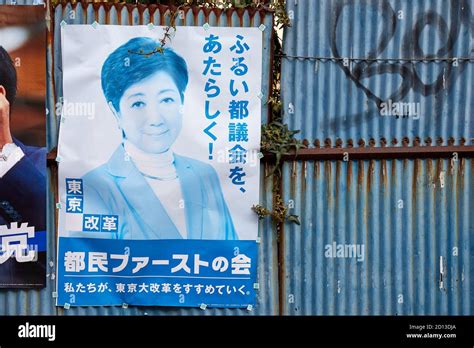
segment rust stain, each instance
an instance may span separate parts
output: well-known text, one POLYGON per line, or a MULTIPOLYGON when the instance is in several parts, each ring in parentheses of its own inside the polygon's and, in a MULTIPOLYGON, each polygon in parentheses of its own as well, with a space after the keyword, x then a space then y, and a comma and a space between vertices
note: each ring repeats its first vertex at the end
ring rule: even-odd
MULTIPOLYGON (((290 193, 291 197, 293 197, 295 196, 296 188, 296 169, 297 171, 296 165, 296 161, 293 161, 292 165, 291 174, 290 187, 290 193)), ((281 192, 283 192, 282 190, 281 192)))
MULTIPOLYGON (((444 165, 443 164, 443 160, 441 159, 436 159, 436 164, 434 181, 436 182, 435 190, 437 195, 438 190, 439 192, 441 188, 441 177, 445 174, 442 174, 444 165)), ((444 184, 445 186, 445 181, 444 184)))
POLYGON ((460 207, 459 203, 462 198, 462 194, 461 187, 463 179, 460 168, 461 166, 461 161, 464 159, 460 159, 454 163, 456 164, 455 169, 456 172, 454 177, 455 183, 453 186, 454 192, 452 193, 455 197, 454 202, 455 200, 455 217, 454 221, 455 227, 454 225, 455 235, 455 246, 459 249, 461 248, 459 244, 459 217, 460 219, 459 213, 460 207))
POLYGON ((432 188, 434 183, 433 166, 433 161, 432 159, 428 159, 426 163, 426 174, 428 178, 428 185, 431 189, 432 188))
POLYGON ((308 162, 304 161, 302 163, 302 171, 301 175, 302 187, 302 191, 304 191, 306 187, 307 169, 307 163, 308 162))
MULTIPOLYGON (((436 217, 437 211, 437 204, 436 199, 438 192, 438 188, 441 184, 438 182, 441 169, 440 159, 436 159, 431 171, 432 175, 432 181, 433 185, 431 187, 433 198, 431 202, 433 214, 434 217, 436 217)), ((432 230, 434 237, 433 244, 435 248, 432 252, 436 255, 436 246, 438 242, 436 237, 438 233, 439 228, 436 223, 433 223, 434 232, 432 230)), ((439 273, 435 271, 433 274, 433 282, 437 288, 439 286, 438 281, 438 277, 439 273)), ((432 267, 436 270, 438 269, 438 260, 434 256, 433 261, 434 263, 432 267)))
POLYGON ((328 206, 332 206, 333 205, 333 201, 331 192, 332 172, 332 165, 331 161, 325 161, 324 164, 325 177, 325 181, 327 186, 326 195, 328 206))
MULTIPOLYGON (((413 216, 411 217, 416 217, 418 216, 417 211, 417 205, 418 201, 417 198, 419 198, 417 190, 418 190, 418 186, 419 182, 418 181, 420 176, 420 172, 421 160, 419 159, 415 159, 414 162, 413 175, 412 188, 411 192, 412 196, 412 211, 409 213, 413 216)), ((412 245, 414 245, 414 239, 413 239, 417 233, 417 230, 416 225, 417 219, 415 218, 411 218, 412 224, 412 232, 413 230, 412 239, 412 245)), ((414 268, 414 263, 413 261, 412 265, 414 268)))
POLYGON ((294 192, 297 194, 301 195, 302 204, 301 207, 302 211, 303 211, 305 204, 306 198, 305 193, 306 195, 306 187, 307 183, 306 180, 307 172, 306 174, 307 166, 307 162, 305 161, 304 160, 301 164, 302 168, 301 169, 300 177, 301 185, 300 192, 298 193, 294 192))
MULTIPOLYGON (((373 177, 375 169, 375 162, 374 160, 370 160, 369 163, 367 175, 367 184, 366 182, 367 196, 371 190, 372 187, 373 177)), ((368 199, 367 200, 368 202, 368 199)))
POLYGON ((335 188, 335 197, 336 201, 338 200, 339 196, 339 180, 341 173, 341 161, 337 161, 336 164, 336 172, 335 183, 336 181, 335 188))
MULTIPOLYGON (((356 200, 356 208, 358 212, 362 207, 359 207, 358 203, 359 201, 360 196, 362 195, 362 191, 365 173, 364 170, 365 165, 363 160, 359 160, 358 163, 358 177, 357 181, 356 200)), ((363 217, 364 221, 363 222, 364 226, 367 226, 367 223, 366 210, 364 206, 363 217)), ((359 219, 359 214, 356 214, 355 218, 356 222, 356 226, 360 225, 359 224, 358 217, 359 219)), ((357 230, 356 228, 355 238, 357 238, 357 230)))
POLYGON ((386 160, 382 160, 381 163, 381 174, 380 172, 381 183, 383 191, 384 197, 387 197, 388 193, 388 186, 387 167, 387 162, 386 160))
POLYGON ((351 188, 353 172, 352 165, 353 162, 351 161, 350 160, 347 164, 347 168, 346 183, 347 190, 348 192, 351 188))
POLYGON ((370 229, 369 222, 370 221, 369 216, 371 212, 371 207, 373 203, 370 198, 370 194, 372 186, 375 167, 375 160, 370 160, 369 163, 367 173, 365 199, 365 205, 363 215, 364 219, 364 223, 366 231, 366 251, 368 255, 369 239, 369 233, 370 229))
POLYGON ((360 187, 362 187, 364 175, 364 162, 363 160, 359 160, 358 163, 358 177, 357 184, 360 190, 360 187))
POLYGON ((313 174, 315 179, 318 179, 320 174, 320 161, 314 161, 313 165, 314 167, 314 172, 313 174))
POLYGON ((420 170, 421 160, 419 159, 415 159, 414 161, 413 176, 412 189, 412 193, 413 211, 416 212, 417 192, 417 190, 419 182, 418 182, 420 174, 420 170))

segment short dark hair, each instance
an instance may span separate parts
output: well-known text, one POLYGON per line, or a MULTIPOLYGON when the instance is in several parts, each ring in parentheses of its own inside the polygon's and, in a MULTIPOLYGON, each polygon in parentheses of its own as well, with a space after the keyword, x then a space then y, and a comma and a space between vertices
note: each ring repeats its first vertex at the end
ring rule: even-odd
POLYGON ((111 102, 115 109, 119 111, 119 106, 120 100, 126 90, 132 85, 160 71, 168 73, 175 83, 179 91, 182 102, 184 99, 184 92, 188 83, 188 72, 186 63, 184 59, 169 48, 164 48, 160 50, 162 44, 150 38, 144 37, 138 37, 130 40, 126 43, 119 47, 109 55, 103 65, 101 73, 101 82, 103 91, 107 102, 111 102))
POLYGON ((15 100, 17 89, 17 75, 15 67, 13 62, 7 51, 0 45, 0 84, 5 88, 6 92, 6 98, 11 106, 15 100))

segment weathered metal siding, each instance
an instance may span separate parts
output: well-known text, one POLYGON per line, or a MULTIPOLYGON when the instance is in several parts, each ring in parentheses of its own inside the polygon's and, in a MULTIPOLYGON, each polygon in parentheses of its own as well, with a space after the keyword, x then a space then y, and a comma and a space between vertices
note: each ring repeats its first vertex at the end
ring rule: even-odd
MULTIPOLYGON (((407 315, 414 314, 473 314, 474 230, 474 192, 473 162, 468 159, 355 160, 348 157, 348 161, 301 161, 284 163, 283 185, 284 201, 294 200, 293 212, 301 217, 301 226, 285 224, 282 243, 283 257, 282 310, 284 314, 360 315, 365 314, 407 315), (358 262, 352 258, 325 258, 325 246, 334 242, 341 244, 364 244, 366 253, 364 262, 358 262)), ((353 147, 432 145, 474 145, 473 94, 474 60, 473 55, 473 17, 474 1, 416 0, 333 0, 287 0, 287 9, 293 25, 285 30, 283 51, 282 90, 285 122, 293 129, 302 130, 297 136, 308 141, 311 147, 353 147), (395 102, 415 102, 421 105, 420 119, 381 117, 378 106, 389 99, 395 102)), ((372 149, 366 147, 368 159, 372 149)))
MULTIPOLYGON (((0 291, 0 315, 127 315, 270 315, 278 313, 278 276, 276 239, 273 234, 271 222, 261 222, 259 229, 260 238, 258 280, 260 287, 257 298, 257 306, 250 311, 243 309, 196 309, 155 307, 151 308, 130 306, 126 308, 116 307, 73 307, 68 310, 56 307, 53 294, 55 290, 56 254, 56 220, 54 208, 57 197, 57 166, 51 166, 49 171, 50 189, 51 194, 48 198, 48 257, 49 263, 47 288, 40 290, 16 290, 0 291)), ((162 5, 120 5, 93 3, 95 4, 74 4, 68 3, 56 6, 47 16, 51 21, 48 26, 50 33, 48 37, 47 60, 48 67, 47 106, 49 111, 48 124, 48 148, 51 149, 57 146, 58 120, 55 114, 55 104, 62 96, 62 74, 60 36, 60 24, 63 20, 69 24, 92 24, 95 20, 100 24, 145 25, 151 22, 157 25, 165 25, 169 23, 165 13, 168 8, 162 5)), ((262 23, 268 28, 264 30, 263 51, 263 89, 264 101, 270 92, 271 51, 272 47, 271 32, 273 18, 271 13, 243 10, 222 12, 218 11, 205 12, 194 8, 185 10, 185 19, 177 18, 176 25, 202 25, 207 22, 212 26, 244 26, 259 27, 262 23)), ((262 177, 260 198, 269 207, 272 201, 272 179, 262 177)), ((267 122, 267 106, 262 104, 262 122, 267 122)), ((262 173, 267 170, 262 164, 262 173)))
POLYGON ((467 315, 473 313, 474 267, 473 251, 474 239, 474 161, 465 159, 455 161, 446 159, 362 161, 316 161, 284 163, 284 197, 286 201, 293 200, 295 205, 293 212, 301 217, 301 226, 287 224, 284 235, 284 257, 283 314, 352 315, 439 315, 452 314, 467 315), (325 246, 334 242, 341 244, 361 244, 365 246, 365 258, 361 263, 353 258, 325 258, 325 246), (440 264, 444 264, 442 281, 440 264))
POLYGON ((0 0, 0 5, 42 5, 46 2, 45 1, 41 0, 0 0))
POLYGON ((284 113, 284 119, 292 129, 301 129, 299 137, 312 143, 317 139, 322 146, 327 140, 333 147, 339 138, 343 147, 352 141, 355 147, 361 138, 367 146, 372 138, 375 146, 380 146, 382 137, 390 146, 395 139, 397 146, 401 146, 405 136, 410 146, 418 136, 423 145, 425 141, 442 144, 474 144, 474 110, 473 85, 474 69, 473 22, 474 0, 468 0, 331 0, 287 0, 287 8, 293 25, 285 30, 283 51, 290 57, 283 59, 282 82, 284 113), (420 103, 421 111, 419 120, 389 116, 381 117, 377 105, 377 98, 384 101, 420 103), (458 58, 457 64, 451 58, 458 58))
MULTIPOLYGON (((301 161, 285 163, 283 173, 284 201, 294 200, 292 212, 300 216, 302 225, 285 225, 281 242, 282 284, 278 283, 277 243, 269 221, 261 222, 261 233, 258 306, 255 311, 235 310, 212 310, 130 307, 126 309, 118 307, 55 308, 52 296, 56 263, 54 211, 50 209, 48 218, 49 270, 48 287, 41 291, 10 290, 0 292, 0 314, 121 315, 201 315, 278 314, 278 293, 281 286, 283 314, 474 314, 474 169, 472 159, 340 161, 301 161), (324 257, 324 246, 333 242, 364 244, 366 251, 363 263, 350 259, 324 257), (443 266, 443 285, 441 281, 441 262, 443 266)), ((450 1, 288 0, 288 8, 294 24, 286 31, 284 51, 291 56, 304 56, 308 58, 284 58, 282 81, 285 119, 293 129, 301 129, 301 138, 332 146, 358 143, 380 145, 383 137, 388 145, 412 144, 415 137, 440 145, 472 143, 474 122, 472 118, 472 61, 459 61, 457 69, 448 69, 446 58, 472 56, 472 31, 464 19, 457 22, 451 18, 452 4, 461 4, 459 11, 466 13, 474 8, 473 1, 450 1), (340 57, 368 58, 378 37, 387 37, 388 43, 372 66, 388 66, 367 79, 350 79, 331 49, 331 25, 340 4, 351 4, 342 11, 336 34, 340 57), (402 79, 411 89, 400 101, 420 102, 424 110, 419 120, 379 117, 374 98, 369 98, 359 83, 364 83, 374 95, 387 97, 396 92, 402 79), (439 54, 436 62, 411 62, 403 59, 422 58, 412 50, 415 42, 427 53, 439 54), (452 32, 453 46, 445 52, 442 48, 446 31, 441 18, 445 19, 447 28, 460 28, 452 32), (413 35, 415 23, 435 21, 440 29, 427 28, 417 37, 413 35), (385 26, 393 11, 398 15, 401 9, 403 18, 397 20, 391 37, 385 26), (424 83, 413 81, 413 68, 424 83), (427 86, 440 77, 440 88, 427 86), (394 74, 377 74, 385 68, 394 74)), ((130 25, 147 24, 151 17, 154 24, 162 23, 162 7, 95 5, 68 5, 56 7, 51 27, 53 38, 48 49, 48 107, 54 111, 55 100, 61 96, 61 66, 59 40, 59 23, 64 19, 67 23, 90 24, 94 22, 130 25), (74 9, 75 19, 69 16, 74 9)), ((230 22, 226 16, 210 14, 210 24, 259 26, 261 19, 268 28, 272 25, 270 15, 253 17, 246 11, 232 14, 230 22)), ((262 174, 261 202, 267 207, 272 204, 272 182, 262 174)), ((206 21, 204 13, 192 14, 188 11, 182 25, 201 25, 206 21)), ((56 117, 50 117, 48 147, 56 147, 57 131, 56 117)), ((270 32, 265 30, 264 52, 270 50, 270 32)), ((51 191, 56 191, 56 171, 51 168, 51 191)), ((269 75, 265 75, 263 92, 267 97, 269 75)), ((349 60, 351 72, 361 62, 349 60)), ((54 207, 54 197, 49 197, 49 207, 54 207)), ((263 66, 272 66, 268 57, 263 66)))

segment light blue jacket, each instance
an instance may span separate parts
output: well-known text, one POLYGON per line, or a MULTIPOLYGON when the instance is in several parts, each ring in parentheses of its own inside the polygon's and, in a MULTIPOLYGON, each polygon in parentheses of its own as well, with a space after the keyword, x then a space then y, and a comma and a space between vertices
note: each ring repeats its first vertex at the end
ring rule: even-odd
MULTIPOLYGON (((179 232, 145 178, 138 170, 131 160, 125 160, 125 150, 121 144, 114 153, 108 162, 86 174, 83 178, 84 192, 84 214, 96 214, 119 215, 118 233, 98 232, 84 232, 79 234, 83 237, 126 239, 183 239, 179 232)), ((228 208, 225 202, 217 174, 212 166, 200 161, 174 154, 175 165, 183 196, 188 239, 233 240, 238 239, 228 208)))

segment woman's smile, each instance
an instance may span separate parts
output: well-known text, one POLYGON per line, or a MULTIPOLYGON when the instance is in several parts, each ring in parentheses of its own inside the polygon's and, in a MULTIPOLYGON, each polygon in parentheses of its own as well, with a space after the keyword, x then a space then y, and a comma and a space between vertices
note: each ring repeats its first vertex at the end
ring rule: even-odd
POLYGON ((158 137, 168 133, 169 131, 169 129, 166 129, 166 130, 146 131, 143 132, 144 135, 155 137, 158 137))

